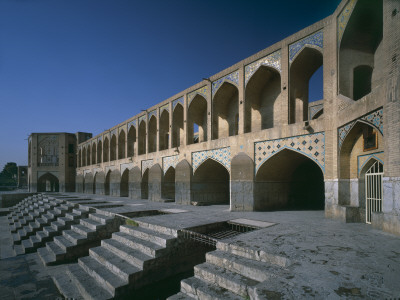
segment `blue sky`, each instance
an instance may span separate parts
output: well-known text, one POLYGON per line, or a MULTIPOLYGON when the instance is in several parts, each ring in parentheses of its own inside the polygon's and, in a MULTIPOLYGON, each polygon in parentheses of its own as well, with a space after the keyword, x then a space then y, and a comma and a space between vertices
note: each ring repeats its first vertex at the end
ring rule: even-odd
MULTIPOLYGON (((336 0, 323 1, 311 0, 294 1, 196 0, 162 1, 106 0, 0 0, 0 171, 9 160, 21 165, 27 165, 27 137, 32 132, 91 132, 95 135, 127 119, 145 109, 238 62, 333 13, 340 1, 336 0)), ((314 97, 320 98, 318 89, 314 97)))

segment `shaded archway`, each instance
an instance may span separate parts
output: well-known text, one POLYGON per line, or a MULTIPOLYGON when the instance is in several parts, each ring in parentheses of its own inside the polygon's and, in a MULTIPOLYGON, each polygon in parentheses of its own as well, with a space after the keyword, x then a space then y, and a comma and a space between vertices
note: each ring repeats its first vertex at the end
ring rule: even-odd
POLYGON ((118 143, 118 159, 122 159, 125 158, 125 149, 126 135, 124 130, 121 130, 119 134, 118 143))
POLYGON ((108 137, 105 137, 104 141, 103 150, 103 162, 108 162, 109 160, 109 141, 108 137))
POLYGON ((170 199, 174 200, 175 198, 175 169, 171 166, 165 173, 163 177, 162 185, 161 189, 162 198, 165 199, 170 199))
POLYGON ((82 167, 82 150, 80 149, 79 148, 77 161, 77 165, 78 169, 80 167, 82 167))
POLYGON ((136 128, 135 126, 131 126, 128 132, 127 143, 127 152, 128 150, 127 156, 130 157, 134 156, 136 139, 136 128))
POLYGON ((110 145, 110 161, 113 161, 117 159, 117 139, 115 134, 113 134, 111 138, 110 145))
POLYGON ((91 156, 90 158, 91 151, 91 147, 89 144, 87 147, 87 153, 86 162, 87 166, 91 165, 91 156))
POLYGON ((46 173, 38 178, 38 185, 37 191, 40 192, 59 192, 59 179, 54 175, 50 173, 46 173))
POLYGON ((105 176, 104 172, 101 171, 96 173, 94 179, 95 190, 95 194, 105 195, 105 176))
POLYGON ((146 126, 146 122, 143 120, 142 120, 139 125, 138 140, 138 154, 141 155, 146 153, 146 133, 147 135, 146 126))
POLYGON ((148 189, 149 173, 149 169, 146 169, 142 176, 141 183, 141 198, 144 199, 148 199, 148 189))
POLYGON ((159 124, 160 128, 159 129, 159 150, 164 150, 169 148, 169 140, 170 136, 169 131, 170 126, 169 123, 169 113, 165 108, 161 114, 159 124))
POLYGON ((358 0, 355 6, 341 38, 339 52, 339 93, 354 100, 360 99, 369 93, 376 86, 380 85, 382 77, 381 74, 385 66, 381 63, 377 63, 378 59, 383 58, 382 40, 383 32, 383 4, 381 0, 369 1, 371 0, 358 0), (359 69, 360 65, 364 67, 359 69))
POLYGON ((157 120, 155 116, 153 114, 150 119, 148 125, 148 153, 151 153, 157 151, 157 120))
POLYGON ((246 85, 245 94, 245 132, 252 132, 264 129, 272 128, 279 123, 281 110, 279 105, 279 101, 281 90, 281 77, 279 72, 273 68, 265 66, 261 66, 254 74, 246 85))
POLYGON ((254 201, 255 210, 320 210, 324 209, 325 201, 324 178, 323 173, 318 164, 306 156, 297 152, 288 149, 284 149, 267 160, 258 170, 255 178, 254 201))
POLYGON ((215 95, 213 99, 213 120, 212 125, 213 139, 224 138, 224 137, 233 136, 238 134, 238 89, 234 85, 227 82, 224 82, 218 90, 215 95))
POLYGON ((106 177, 105 175, 104 190, 104 194, 106 195, 110 195, 110 191, 111 175, 111 171, 108 171, 106 177))
POLYGON ((122 174, 121 178, 120 187, 120 197, 128 197, 129 195, 129 171, 127 168, 122 174))
POLYGON ((208 159, 198 167, 194 173, 192 183, 191 182, 192 203, 196 205, 227 204, 229 204, 229 180, 230 178, 228 170, 221 164, 212 159, 208 159))
POLYGON ((102 163, 102 141, 98 141, 97 146, 97 162, 98 164, 102 163))
POLYGON ((86 152, 86 148, 84 145, 82 152, 82 167, 86 166, 87 165, 86 162, 87 155, 86 152))
POLYGON ((92 162, 91 161, 92 165, 96 164, 96 159, 97 157, 96 152, 97 148, 95 143, 93 143, 92 146, 92 152, 91 156, 92 162))
POLYGON ((207 102, 205 98, 199 95, 196 95, 189 105, 188 112, 187 129, 187 133, 188 137, 187 142, 188 144, 199 143, 207 140, 207 102))
POLYGON ((290 67, 290 94, 289 117, 289 123, 291 124, 308 120, 309 89, 309 82, 314 73, 323 65, 323 58, 322 54, 319 50, 309 47, 305 47, 295 58, 290 67))
POLYGON ((182 144, 183 144, 184 133, 183 124, 183 107, 179 102, 175 107, 173 111, 172 118, 172 147, 178 147, 182 144))

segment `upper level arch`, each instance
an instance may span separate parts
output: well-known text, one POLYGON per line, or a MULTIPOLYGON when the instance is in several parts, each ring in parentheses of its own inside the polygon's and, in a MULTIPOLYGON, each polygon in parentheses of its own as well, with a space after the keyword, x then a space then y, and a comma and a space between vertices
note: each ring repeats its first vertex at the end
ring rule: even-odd
POLYGON ((97 149, 96 144, 97 143, 93 142, 91 148, 92 148, 91 159, 91 163, 92 165, 96 164, 96 157, 97 159, 96 151, 97 149))
POLYGON ((136 135, 136 126, 131 125, 128 131, 127 144, 127 156, 129 157, 133 157, 135 153, 136 135))
POLYGON ((161 112, 160 116, 159 125, 159 151, 164 150, 169 148, 170 131, 169 112, 166 108, 161 112))
POLYGON ((102 161, 102 149, 103 151, 102 147, 103 149, 102 145, 102 141, 99 139, 97 143, 97 163, 101 163, 102 161))
POLYGON ((202 142, 207 140, 207 100, 202 96, 197 94, 190 103, 188 108, 187 129, 188 140, 187 141, 188 144, 192 144, 198 142, 202 142), (195 138, 197 134, 197 139, 195 138))
POLYGON ((184 119, 183 121, 184 115, 183 106, 181 103, 177 103, 174 108, 173 110, 172 117, 172 147, 179 147, 182 143, 183 145, 184 131, 184 119))
POLYGON ((104 138, 103 153, 103 162, 108 162, 109 160, 109 150, 110 152, 109 146, 110 148, 109 143, 109 138, 107 136, 104 138))
POLYGON ((113 161, 117 159, 117 139, 116 134, 112 134, 110 142, 110 161, 113 161))
POLYGON ((148 151, 146 152, 151 153, 157 151, 157 129, 158 131, 157 124, 157 119, 155 115, 152 115, 149 120, 148 125, 148 151))
POLYGON ((125 149, 126 139, 126 134, 124 130, 122 128, 119 133, 118 142, 118 159, 122 159, 126 157, 125 149))
POLYGON ((139 121, 138 136, 138 154, 141 155, 146 153, 146 134, 147 136, 146 122, 145 120, 141 120, 139 121))

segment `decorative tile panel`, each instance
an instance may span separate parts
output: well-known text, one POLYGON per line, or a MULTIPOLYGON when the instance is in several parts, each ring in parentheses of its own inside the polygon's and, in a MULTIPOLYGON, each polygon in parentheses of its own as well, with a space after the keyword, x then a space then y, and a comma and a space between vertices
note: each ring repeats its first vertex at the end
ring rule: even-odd
POLYGON ((162 159, 163 169, 164 174, 165 174, 167 170, 171 167, 173 167, 175 170, 177 163, 178 165, 179 160, 179 156, 178 155, 174 155, 174 156, 163 157, 162 159))
POLYGON ((117 136, 117 130, 115 129, 110 132, 111 138, 113 135, 117 136))
POLYGON ((346 27, 354 8, 357 2, 357 0, 350 0, 338 17, 338 21, 337 22, 338 26, 337 30, 338 34, 337 33, 338 41, 338 48, 341 40, 346 27))
POLYGON ((139 117, 139 122, 138 122, 140 126, 141 121, 145 121, 146 123, 146 115, 143 115, 139 117))
POLYGON ((290 45, 289 46, 289 59, 290 63, 292 62, 298 53, 300 53, 303 48, 307 45, 313 46, 318 48, 323 49, 323 31, 319 31, 298 41, 290 45))
POLYGON ((136 120, 132 120, 132 121, 128 123, 128 132, 130 128, 132 126, 134 126, 136 128, 137 127, 137 123, 136 120))
POLYGON ((314 116, 322 110, 323 110, 323 104, 319 104, 314 106, 309 107, 309 120, 312 120, 314 116))
POLYGON ((204 87, 198 89, 188 94, 188 106, 189 106, 191 102, 195 97, 197 95, 203 96, 206 100, 207 98, 208 86, 204 86, 204 87))
POLYGON ((227 82, 232 83, 236 86, 238 86, 239 82, 239 71, 236 71, 225 76, 212 83, 212 95, 214 95, 222 84, 226 81, 227 82))
POLYGON ((360 175, 360 173, 365 164, 372 158, 373 158, 382 163, 383 165, 384 163, 384 152, 377 152, 371 154, 361 155, 357 157, 358 175, 360 175))
POLYGON ((323 131, 318 133, 310 134, 292 137, 287 138, 263 141, 254 143, 255 149, 255 166, 256 164, 255 173, 256 173, 263 163, 273 156, 279 152, 284 149, 289 149, 302 154, 308 157, 317 163, 321 168, 324 173, 325 171, 325 135, 323 131))
POLYGON ((157 116, 157 110, 156 109, 148 113, 148 120, 150 120, 152 116, 158 117, 157 116))
POLYGON ((230 147, 224 147, 226 148, 221 148, 212 150, 208 150, 195 152, 192 152, 192 162, 193 174, 197 168, 205 161, 210 158, 220 163, 227 168, 227 169, 230 173, 231 165, 231 151, 230 147))
POLYGON ((281 69, 281 50, 278 50, 269 55, 254 62, 250 64, 245 67, 245 83, 246 85, 254 73, 258 70, 259 67, 263 65, 272 67, 279 71, 280 73, 281 69))
POLYGON ((184 97, 181 97, 177 99, 172 102, 172 109, 173 111, 178 103, 179 103, 183 106, 181 107, 184 107, 184 97))
POLYGON ((383 108, 381 108, 349 123, 343 126, 338 128, 338 137, 339 149, 341 149, 343 143, 347 135, 356 123, 358 121, 360 121, 368 124, 376 128, 382 135, 383 137, 383 108))
POLYGON ((143 175, 146 170, 151 168, 154 164, 153 159, 148 159, 150 160, 143 160, 141 161, 142 171, 142 177, 143 175))
POLYGON ((120 126, 118 132, 121 133, 119 132, 124 131, 126 133, 127 124, 120 126))
POLYGON ((103 138, 104 137, 100 136, 97 138, 97 142, 101 142, 103 138))
POLYGON ((167 110, 169 113, 169 103, 166 104, 160 107, 160 117, 162 113, 164 110, 167 110))

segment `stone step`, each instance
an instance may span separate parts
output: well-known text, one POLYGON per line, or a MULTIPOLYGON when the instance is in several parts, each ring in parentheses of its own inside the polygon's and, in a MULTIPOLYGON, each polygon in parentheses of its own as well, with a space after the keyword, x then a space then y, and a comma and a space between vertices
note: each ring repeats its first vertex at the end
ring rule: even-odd
POLYGON ((9 228, 11 233, 16 233, 19 228, 20 230, 20 227, 17 228, 15 224, 11 224, 9 228))
POLYGON ((112 234, 112 238, 132 248, 140 251, 147 255, 151 256, 152 257, 156 257, 161 256, 165 251, 167 249, 157 244, 147 241, 143 240, 139 238, 123 232, 116 232, 112 234))
POLYGON ((36 231, 36 236, 38 239, 40 243, 44 243, 45 241, 47 242, 48 240, 45 240, 49 238, 49 236, 43 231, 38 231, 37 233, 36 231))
POLYGON ((85 226, 93 230, 97 231, 102 229, 106 227, 106 225, 94 220, 89 218, 90 219, 82 219, 80 220, 80 224, 85 226))
POLYGON ((31 240, 30 239, 26 239, 21 241, 21 244, 24 254, 30 253, 34 252, 35 249, 33 244, 31 240))
POLYGON ((277 276, 277 274, 287 273, 284 275, 288 275, 288 272, 281 268, 269 264, 264 262, 249 259, 226 252, 218 250, 210 252, 206 254, 206 262, 236 273, 259 282, 268 280, 272 277, 277 276))
POLYGON ((85 272, 95 279, 99 284, 106 289, 115 297, 122 294, 124 290, 128 289, 128 281, 121 278, 112 272, 103 265, 89 255, 78 260, 79 265, 83 268, 85 272))
POLYGON ((66 254, 67 251, 75 246, 77 246, 69 240, 64 236, 55 236, 53 240, 55 244, 61 248, 63 252, 65 252, 66 254))
POLYGON ((121 225, 120 227, 120 231, 123 232, 127 233, 133 236, 135 236, 143 240, 146 240, 157 244, 161 246, 166 247, 173 244, 177 240, 174 236, 170 235, 168 235, 146 228, 138 227, 127 225, 121 225))
POLYGON ((79 208, 75 208, 71 211, 76 214, 81 215, 89 214, 89 211, 85 209, 79 208))
POLYGON ((64 230, 63 232, 63 236, 73 244, 76 245, 80 245, 90 240, 84 235, 82 235, 78 233, 73 230, 64 230))
POLYGON ((14 233, 13 235, 12 233, 13 243, 16 244, 21 242, 19 241, 21 241, 18 233, 14 233))
POLYGON ((59 222, 63 225, 65 226, 75 224, 77 223, 77 221, 73 219, 71 219, 67 217, 60 217, 56 220, 59 222))
POLYGON ((96 235, 97 237, 97 233, 96 231, 85 226, 80 224, 76 224, 71 226, 71 230, 72 230, 90 239, 95 237, 96 235))
POLYGON ((25 254, 24 253, 24 249, 23 251, 22 245, 14 245, 14 251, 16 255, 16 256, 21 255, 25 254))
POLYGON ((115 218, 104 215, 96 213, 91 213, 90 215, 89 213, 89 218, 95 221, 105 225, 106 224, 111 223, 114 219, 115 218))
MULTIPOLYGON (((28 229, 29 227, 31 231, 29 232, 33 232, 31 233, 35 232, 40 229, 40 225, 37 224, 36 221, 34 222, 30 222, 28 226, 28 229)), ((26 225, 25 227, 27 227, 26 225)))
POLYGON ((206 282, 195 277, 190 277, 181 281, 181 292, 186 295, 187 295, 196 299, 225 300, 239 300, 250 299, 247 297, 243 297, 239 295, 233 293, 221 287, 208 282, 206 282))
POLYGON ((44 228, 42 227, 46 225, 49 223, 42 218, 37 218, 35 221, 35 222, 39 227, 40 228, 44 228))
POLYGON ((210 283, 216 284, 221 287, 226 289, 238 295, 247 296, 247 291, 248 287, 254 286, 260 282, 258 282, 251 279, 225 269, 206 262, 202 264, 194 266, 194 276, 210 283))
POLYGON ((141 274, 142 270, 135 266, 131 264, 129 260, 126 260, 116 255, 112 252, 106 248, 99 246, 101 247, 96 247, 89 249, 89 255, 107 268, 122 279, 127 282, 136 282, 136 280, 141 274))
POLYGON ((164 234, 173 236, 178 237, 178 230, 171 228, 165 227, 160 225, 154 224, 149 223, 138 220, 135 220, 136 223, 138 223, 139 227, 143 228, 147 228, 154 231, 164 234))
POLYGON ((84 299, 97 300, 105 300, 112 299, 113 295, 107 290, 98 284, 98 283, 94 278, 90 276, 86 273, 84 269, 77 264, 72 264, 67 269, 67 273, 71 279, 71 280, 76 286, 80 293, 84 299))
POLYGON ((167 300, 192 300, 197 298, 189 297, 191 296, 185 294, 181 292, 178 293, 167 298, 167 300))
POLYGON ((58 221, 53 221, 52 223, 51 221, 51 226, 54 230, 59 231, 61 231, 65 229, 66 227, 67 229, 67 226, 58 221))
MULTIPOLYGON (((53 241, 54 242, 48 242, 46 243, 46 247, 48 251, 51 255, 54 262, 57 261, 62 260, 65 258, 66 252, 57 244, 53 241)), ((42 249, 44 248, 39 248, 42 249)))
POLYGON ((52 237, 56 235, 60 234, 60 232, 56 230, 51 226, 45 226, 43 229, 43 233, 48 237, 52 237))
POLYGON ((149 265, 154 259, 153 257, 149 256, 138 250, 132 248, 114 239, 106 239, 101 241, 101 246, 107 249, 116 255, 128 261, 140 269, 143 269, 149 265))
POLYGON ((55 219, 54 215, 51 215, 47 213, 43 215, 42 214, 42 218, 45 222, 46 220, 46 223, 49 223, 55 220, 55 219))
POLYGON ((67 272, 59 272, 52 275, 52 277, 53 281, 60 292, 64 297, 63 299, 78 300, 84 300, 83 296, 79 293, 79 291, 72 280, 67 272))

